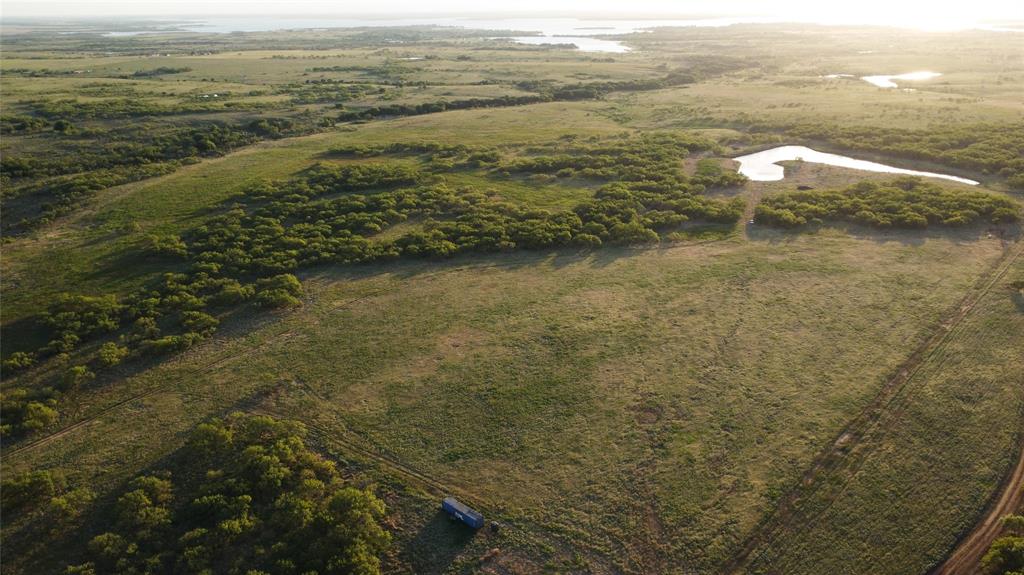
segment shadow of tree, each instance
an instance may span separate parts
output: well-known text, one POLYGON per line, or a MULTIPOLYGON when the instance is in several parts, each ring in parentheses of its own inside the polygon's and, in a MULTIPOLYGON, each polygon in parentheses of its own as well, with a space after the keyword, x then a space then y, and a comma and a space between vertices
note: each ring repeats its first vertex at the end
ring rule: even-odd
POLYGON ((1020 313, 1024 314, 1024 294, 1021 290, 1017 290, 1016 292, 1012 294, 1011 298, 1020 313))
POLYGON ((952 241, 959 245, 963 245, 985 239, 998 238, 1004 241, 1015 241, 1021 237, 1021 226, 1017 224, 1011 225, 978 225, 956 228, 934 226, 921 230, 899 229, 881 229, 841 222, 830 222, 822 226, 809 226, 793 229, 785 229, 756 224, 746 224, 746 235, 750 240, 772 244, 785 244, 804 234, 813 234, 823 230, 835 230, 846 234, 854 238, 882 243, 896 242, 909 246, 919 246, 931 239, 943 239, 952 241))
POLYGON ((415 572, 420 573, 425 572, 444 573, 474 539, 476 532, 468 526, 456 520, 438 508, 427 523, 421 527, 404 551, 415 572))

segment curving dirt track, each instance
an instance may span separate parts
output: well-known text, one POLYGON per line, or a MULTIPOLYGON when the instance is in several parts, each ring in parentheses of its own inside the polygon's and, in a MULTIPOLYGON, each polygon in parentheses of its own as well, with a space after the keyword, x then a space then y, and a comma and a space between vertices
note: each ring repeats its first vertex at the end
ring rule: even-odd
POLYGON ((986 514, 969 535, 962 540, 944 563, 932 571, 930 575, 974 575, 979 572, 980 561, 991 544, 1000 534, 1002 517, 1019 510, 1024 502, 1024 450, 1022 448, 1018 462, 1009 478, 1004 483, 1003 488, 994 501, 986 514))
MULTIPOLYGON (((864 452, 855 458, 851 453, 880 427, 884 413, 899 407, 901 395, 926 360, 947 344, 955 328, 967 318, 981 299, 994 289, 1018 259, 1024 255, 1024 239, 1009 247, 1004 254, 978 282, 951 311, 929 338, 910 355, 894 376, 883 385, 878 394, 841 432, 838 437, 816 456, 798 484, 780 500, 776 508, 748 536, 735 557, 723 566, 722 572, 731 575, 745 573, 750 562, 758 556, 758 551, 770 545, 785 533, 799 530, 817 518, 808 516, 799 510, 800 503, 820 491, 824 491, 829 499, 836 497, 850 477, 854 475, 863 462, 864 452), (831 473, 834 481, 824 481, 831 473)), ((1013 477, 1020 481, 1024 480, 1024 451, 1022 460, 1015 470, 1013 477)), ((973 574, 971 570, 959 571, 937 571, 928 575, 973 574)), ((996 512, 996 520, 1002 516, 996 512)), ((1009 493, 1012 498, 1014 493, 1011 489, 1009 493)), ((993 528, 998 532, 998 523, 993 528)), ((961 552, 959 547, 953 554, 961 552)))

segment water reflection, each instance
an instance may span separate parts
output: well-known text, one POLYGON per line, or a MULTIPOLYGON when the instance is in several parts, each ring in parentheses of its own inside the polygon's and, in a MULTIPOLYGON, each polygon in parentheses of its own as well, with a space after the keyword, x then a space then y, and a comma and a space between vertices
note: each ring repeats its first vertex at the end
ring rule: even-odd
POLYGON ((740 164, 739 172, 754 181, 781 181, 785 175, 784 168, 777 163, 783 161, 802 160, 806 162, 824 164, 853 169, 868 171, 939 178, 977 186, 977 181, 950 175, 928 172, 903 169, 873 162, 859 160, 841 155, 821 152, 802 146, 783 146, 735 158, 740 164))

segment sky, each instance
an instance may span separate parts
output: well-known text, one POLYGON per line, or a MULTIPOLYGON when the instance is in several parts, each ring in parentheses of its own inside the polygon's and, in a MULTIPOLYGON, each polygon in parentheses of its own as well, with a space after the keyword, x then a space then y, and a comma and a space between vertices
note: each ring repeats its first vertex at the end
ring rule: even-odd
POLYGON ((124 16, 253 16, 257 15, 298 16, 330 15, 339 17, 376 15, 417 16, 464 14, 489 15, 517 15, 645 16, 756 15, 786 18, 802 21, 895 24, 917 21, 942 27, 944 23, 954 27, 958 23, 991 20, 1024 20, 1024 0, 856 0, 844 2, 837 0, 518 0, 511 2, 489 2, 485 0, 250 0, 0 0, 0 13, 4 18, 27 17, 51 17, 58 18, 124 16))

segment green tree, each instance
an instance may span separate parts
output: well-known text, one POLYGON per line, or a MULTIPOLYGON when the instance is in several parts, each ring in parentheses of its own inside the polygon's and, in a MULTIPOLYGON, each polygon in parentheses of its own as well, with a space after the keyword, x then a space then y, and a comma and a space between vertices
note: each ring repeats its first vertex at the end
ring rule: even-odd
POLYGON ((89 488, 81 487, 66 492, 51 499, 49 505, 50 516, 54 524, 54 529, 60 531, 79 520, 95 498, 95 494, 89 488))
POLYGON ((25 369, 34 365, 35 361, 34 354, 19 351, 12 353, 8 359, 4 360, 2 366, 4 371, 17 371, 25 369))
POLYGON ((1024 536, 1024 515, 1009 515, 1003 518, 1003 524, 1006 531, 1014 535, 1020 536, 1024 536))
POLYGON ((48 471, 35 471, 17 475, 5 477, 0 485, 0 509, 6 514, 37 505, 55 495, 61 482, 48 471))
POLYGON ((75 391, 95 379, 95 374, 86 367, 88 366, 80 365, 69 368, 64 374, 62 378, 62 385, 65 390, 75 391))
POLYGON ((985 572, 994 575, 1015 575, 1024 570, 1024 537, 1006 536, 998 539, 994 542, 982 560, 982 565, 985 572))
POLYGON ((57 420, 59 415, 57 411, 51 407, 39 402, 33 401, 26 404, 21 422, 21 426, 25 431, 32 432, 40 430, 50 426, 57 420))
POLYGON ((100 348, 97 355, 97 359, 100 365, 107 367, 111 367, 120 364, 130 354, 130 350, 124 346, 120 346, 113 342, 106 342, 100 348))

